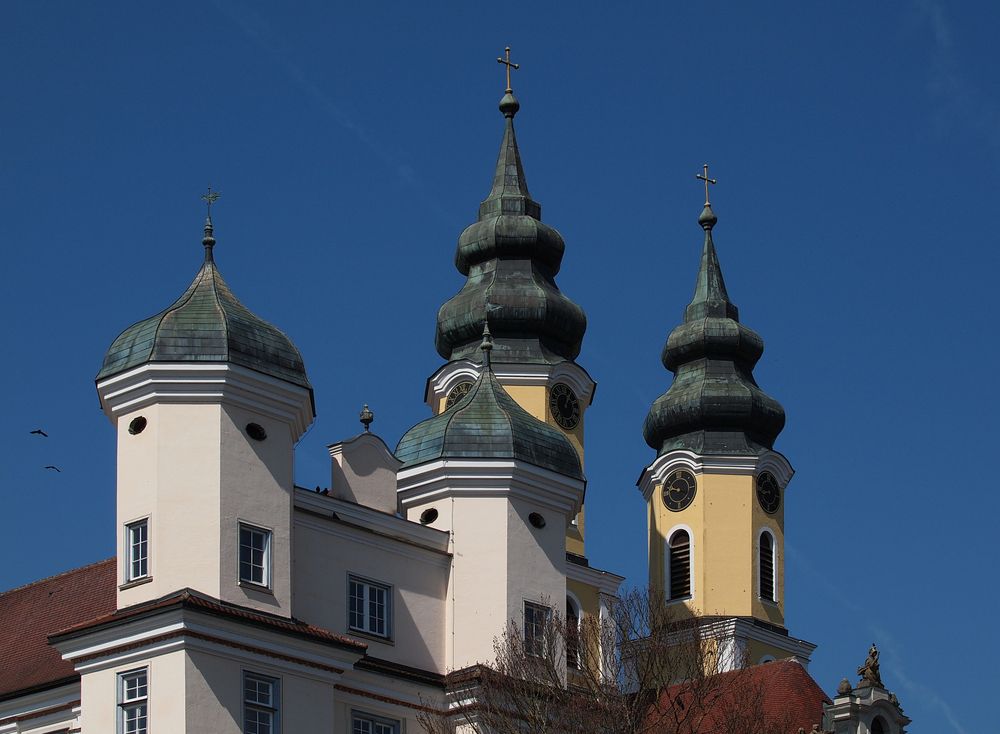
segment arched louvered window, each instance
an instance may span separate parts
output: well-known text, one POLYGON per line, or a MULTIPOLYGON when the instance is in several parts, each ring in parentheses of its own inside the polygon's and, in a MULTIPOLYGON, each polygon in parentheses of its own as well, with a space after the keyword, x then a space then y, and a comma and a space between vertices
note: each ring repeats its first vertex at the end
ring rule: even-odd
POLYGON ((570 597, 566 598, 566 646, 567 666, 571 669, 579 669, 579 634, 580 614, 576 605, 570 597))
POLYGON ((670 600, 682 599, 691 596, 691 541, 689 533, 684 530, 677 530, 669 539, 669 596, 670 600))
POLYGON ((871 734, 888 734, 888 729, 885 724, 881 716, 876 716, 872 723, 871 730, 871 734))
POLYGON ((759 545, 759 574, 760 598, 767 601, 775 601, 775 572, 774 539, 770 532, 765 530, 760 534, 759 545))

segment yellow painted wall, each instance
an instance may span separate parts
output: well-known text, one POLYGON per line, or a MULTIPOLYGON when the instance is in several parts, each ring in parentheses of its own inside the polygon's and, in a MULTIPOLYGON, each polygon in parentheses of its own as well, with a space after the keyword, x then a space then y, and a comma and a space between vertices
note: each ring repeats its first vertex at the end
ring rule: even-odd
POLYGON ((668 510, 662 500, 662 485, 657 485, 648 505, 650 585, 663 590, 667 574, 666 551, 668 534, 679 524, 691 529, 693 547, 692 598, 684 603, 691 613, 716 614, 728 616, 751 616, 779 625, 784 624, 783 531, 783 505, 774 516, 764 513, 756 499, 753 476, 703 473, 697 475, 697 494, 691 505, 678 513, 668 510), (775 540, 776 603, 761 602, 758 587, 758 532, 766 527, 773 533, 775 540))

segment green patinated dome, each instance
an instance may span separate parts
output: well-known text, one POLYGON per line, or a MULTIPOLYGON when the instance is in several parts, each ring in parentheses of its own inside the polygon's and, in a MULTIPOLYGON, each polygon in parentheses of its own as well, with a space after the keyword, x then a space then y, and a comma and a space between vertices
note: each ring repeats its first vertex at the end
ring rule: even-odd
POLYGON ((205 230, 205 261, 190 286, 172 305, 158 314, 134 324, 117 337, 107 352, 97 379, 103 379, 150 362, 221 362, 239 365, 311 390, 300 352, 283 332, 256 316, 237 299, 219 273, 213 257, 214 240, 211 221, 207 220, 205 230))
POLYGON ((740 323, 738 309, 729 299, 712 237, 712 231, 717 219, 708 204, 698 219, 705 232, 705 242, 693 300, 686 308, 684 321, 671 332, 662 353, 663 365, 676 374, 672 386, 654 402, 645 420, 643 431, 646 442, 660 454, 676 449, 687 449, 700 454, 756 455, 772 447, 785 422, 784 410, 777 401, 762 391, 755 382, 752 371, 763 352, 763 341, 757 333, 740 323))
POLYGON ((493 374, 489 359, 490 342, 484 342, 485 363, 483 371, 466 396, 451 408, 414 426, 399 441, 394 455, 407 467, 441 459, 478 459, 501 458, 518 460, 577 479, 584 479, 578 454, 562 432, 531 415, 508 394, 493 374))
POLYGON ((439 309, 435 341, 437 350, 445 360, 475 359, 484 322, 488 319, 495 341, 494 361, 508 363, 537 363, 550 364, 573 359, 579 354, 586 327, 586 317, 582 309, 561 292, 555 282, 565 248, 561 234, 541 221, 541 206, 530 197, 512 122, 520 104, 509 91, 499 103, 505 118, 505 128, 490 194, 480 205, 478 220, 465 229, 460 237, 455 257, 456 268, 468 279, 462 290, 439 309))

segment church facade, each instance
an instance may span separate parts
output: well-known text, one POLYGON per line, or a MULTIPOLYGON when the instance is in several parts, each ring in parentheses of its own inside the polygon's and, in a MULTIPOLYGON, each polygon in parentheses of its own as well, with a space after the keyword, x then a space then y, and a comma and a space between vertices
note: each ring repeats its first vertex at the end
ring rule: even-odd
MULTIPOLYGON (((492 659, 496 637, 512 619, 529 635, 556 609, 569 620, 605 617, 625 578, 590 561, 585 552, 585 423, 596 384, 577 360, 586 328, 585 312, 555 284, 566 246, 557 230, 541 221, 541 206, 530 196, 513 127, 519 104, 509 87, 500 103, 504 130, 491 190, 459 241, 454 263, 468 281, 437 313, 436 347, 443 364, 427 381, 425 399, 432 415, 409 430, 393 449, 369 429, 371 414, 362 412, 363 433, 330 446, 331 488, 320 492, 294 485, 294 446, 314 420, 313 393, 301 354, 283 332, 258 317, 237 299, 218 271, 212 218, 204 224, 204 259, 194 281, 169 308, 126 329, 108 349, 96 382, 102 406, 117 435, 117 557, 0 594, 4 667, 0 672, 0 732, 127 734, 154 732, 414 734, 421 710, 447 710, 446 675, 492 659)), ((794 472, 773 445, 784 424, 784 411, 753 379, 752 369, 764 350, 762 338, 742 324, 726 289, 715 248, 706 167, 703 254, 694 297, 663 349, 663 363, 675 376, 669 389, 652 403, 643 434, 657 454, 638 480, 649 514, 649 585, 730 652, 718 660, 745 660, 802 682, 803 727, 855 734, 902 734, 908 721, 868 657, 859 685, 843 684, 829 701, 805 673, 814 645, 789 634, 784 617, 784 496, 794 472)))

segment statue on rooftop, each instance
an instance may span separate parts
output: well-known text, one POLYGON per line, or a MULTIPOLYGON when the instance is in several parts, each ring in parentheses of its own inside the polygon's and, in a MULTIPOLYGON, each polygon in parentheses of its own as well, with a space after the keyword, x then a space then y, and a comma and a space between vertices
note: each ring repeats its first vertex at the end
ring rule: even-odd
POLYGON ((862 677, 858 687, 884 687, 880 676, 879 667, 879 652, 874 642, 869 650, 868 655, 863 665, 858 668, 857 674, 862 677))

